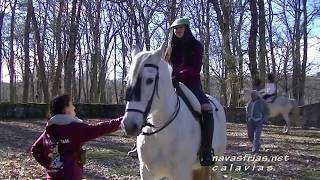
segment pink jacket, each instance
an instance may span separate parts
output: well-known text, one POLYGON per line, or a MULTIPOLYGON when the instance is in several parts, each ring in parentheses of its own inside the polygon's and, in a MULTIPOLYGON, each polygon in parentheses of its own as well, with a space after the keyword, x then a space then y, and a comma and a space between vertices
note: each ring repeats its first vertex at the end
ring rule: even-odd
POLYGON ((40 164, 47 169, 47 179, 68 179, 77 180, 82 178, 83 172, 83 165, 79 163, 80 152, 84 143, 88 141, 104 135, 115 131, 119 129, 121 122, 122 118, 115 119, 107 121, 94 124, 88 124, 84 123, 79 119, 73 116, 61 114, 62 115, 56 115, 48 121, 46 129, 36 141, 33 145, 31 149, 31 153, 40 164), (52 171, 49 165, 52 160, 48 156, 48 154, 44 155, 48 150, 47 144, 45 142, 46 137, 53 137, 57 140, 63 144, 63 168, 58 170, 52 171))
POLYGON ((195 48, 195 52, 192 63, 185 63, 183 59, 185 58, 181 55, 172 61, 172 68, 173 70, 172 75, 178 77, 180 81, 188 87, 201 87, 200 73, 201 71, 202 64, 203 48, 201 44, 199 42, 195 48))

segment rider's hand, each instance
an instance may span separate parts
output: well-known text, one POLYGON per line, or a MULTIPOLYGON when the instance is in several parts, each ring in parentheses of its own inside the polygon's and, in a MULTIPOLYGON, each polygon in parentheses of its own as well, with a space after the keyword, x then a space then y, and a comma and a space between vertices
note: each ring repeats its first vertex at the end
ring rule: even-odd
POLYGON ((179 84, 180 80, 179 76, 173 76, 172 79, 173 86, 175 87, 179 84))

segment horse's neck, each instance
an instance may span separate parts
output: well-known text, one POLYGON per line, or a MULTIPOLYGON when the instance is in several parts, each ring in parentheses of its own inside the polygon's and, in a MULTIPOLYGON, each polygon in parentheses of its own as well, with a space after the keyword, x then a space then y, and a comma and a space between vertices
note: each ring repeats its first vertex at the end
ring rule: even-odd
POLYGON ((170 116, 172 116, 176 110, 177 102, 177 96, 173 88, 165 88, 167 92, 161 93, 160 97, 159 95, 160 100, 159 98, 156 103, 158 103, 157 108, 152 114, 152 120, 155 126, 156 125, 162 125, 170 119, 170 116))

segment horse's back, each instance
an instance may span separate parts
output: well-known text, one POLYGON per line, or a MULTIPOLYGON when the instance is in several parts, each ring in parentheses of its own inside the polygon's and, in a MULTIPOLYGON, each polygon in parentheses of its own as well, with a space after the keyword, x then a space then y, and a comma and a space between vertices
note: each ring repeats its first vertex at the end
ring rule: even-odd
POLYGON ((279 96, 277 96, 273 103, 277 105, 284 106, 291 106, 291 101, 287 96, 281 95, 279 96))
POLYGON ((277 96, 275 100, 272 102, 267 103, 270 110, 271 116, 271 117, 275 117, 276 116, 279 114, 287 114, 294 108, 294 104, 295 100, 290 99, 286 96, 282 95, 278 96, 277 96))

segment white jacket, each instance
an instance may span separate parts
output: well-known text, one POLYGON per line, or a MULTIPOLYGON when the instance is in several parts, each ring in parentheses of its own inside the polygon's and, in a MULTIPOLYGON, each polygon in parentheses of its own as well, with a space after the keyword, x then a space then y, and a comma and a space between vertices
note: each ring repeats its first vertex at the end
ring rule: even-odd
POLYGON ((265 88, 260 91, 261 93, 262 91, 263 95, 271 95, 276 93, 276 87, 275 83, 266 83, 265 88))

